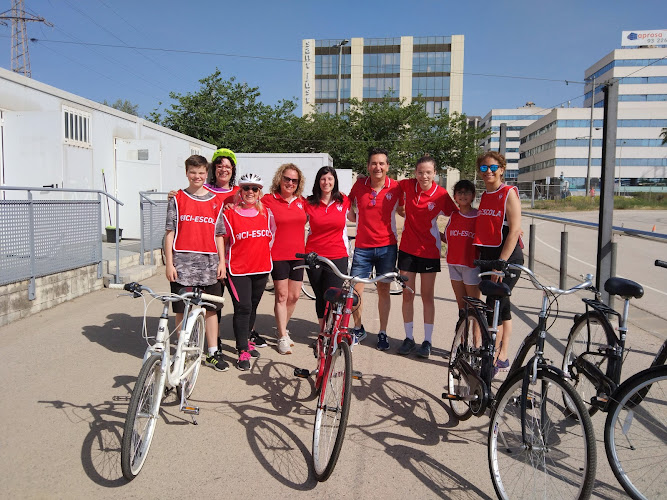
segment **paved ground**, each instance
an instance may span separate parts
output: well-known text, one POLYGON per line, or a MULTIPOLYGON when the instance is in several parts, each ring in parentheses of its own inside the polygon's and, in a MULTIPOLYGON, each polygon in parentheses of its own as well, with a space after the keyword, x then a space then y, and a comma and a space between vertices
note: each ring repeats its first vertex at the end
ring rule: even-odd
MULTIPOLYGON (((0 329, 1 376, 9 395, 0 409, 3 431, 0 437, 0 489, 7 498, 139 498, 210 496, 276 498, 312 498, 315 493, 332 498, 489 498, 494 496, 486 458, 488 416, 458 423, 440 397, 448 365, 443 352, 450 347, 457 310, 446 274, 437 280, 436 299, 438 312, 433 357, 427 361, 394 354, 403 336, 399 297, 392 298, 391 326, 392 352, 375 351, 376 334, 371 333, 363 345, 354 348, 354 368, 365 373, 362 381, 355 381, 349 425, 339 463, 330 480, 318 485, 309 469, 314 405, 311 382, 292 377, 293 367, 315 367, 309 345, 316 329, 313 300, 300 299, 290 329, 297 344, 293 356, 280 356, 271 344, 248 373, 233 369, 221 374, 203 366, 192 401, 202 408, 198 426, 190 425, 188 417, 180 414, 175 399, 166 401, 146 465, 139 478, 128 484, 120 474, 119 443, 129 394, 138 373, 145 344, 141 337, 142 300, 119 296, 112 290, 95 292, 0 329)), ((522 280, 513 293, 516 306, 512 353, 534 324, 541 295, 522 280)), ((595 493, 598 498, 624 498, 606 462, 602 442, 603 414, 593 417, 598 441, 598 472, 595 493)), ((646 366, 663 340, 639 330, 628 339, 633 351, 627 360, 625 376, 646 366)), ((566 337, 574 313, 583 310, 578 298, 559 299, 560 318, 554 325, 548 354, 559 363, 558 348, 566 337)), ((273 331, 273 294, 267 293, 260 306, 256 329, 270 335, 273 331)), ((377 332, 378 324, 375 293, 368 289, 363 320, 369 332, 377 332)), ((227 352, 231 356, 230 306, 226 308, 222 326, 227 352)), ((154 331, 159 310, 155 303, 149 307, 148 331, 154 331)), ((162 273, 145 282, 160 291, 168 288, 162 273)), ((553 281, 557 278, 550 269, 540 265, 536 271, 553 281)), ((417 341, 422 339, 422 328, 415 326, 417 341)), ((417 298, 417 319, 422 311, 417 298)))

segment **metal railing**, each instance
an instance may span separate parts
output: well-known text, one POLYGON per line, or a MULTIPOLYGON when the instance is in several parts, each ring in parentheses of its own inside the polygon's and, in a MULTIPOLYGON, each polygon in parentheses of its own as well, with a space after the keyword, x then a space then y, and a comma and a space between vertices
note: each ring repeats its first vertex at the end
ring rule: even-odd
POLYGON ((165 224, 168 204, 168 200, 164 199, 154 200, 150 196, 163 195, 167 195, 169 192, 146 191, 148 192, 139 192, 140 200, 140 215, 141 235, 140 264, 144 265, 144 254, 147 249, 150 250, 150 264, 154 265, 155 261, 153 250, 162 247, 162 243, 165 232, 165 224))
MULTIPOLYGON (((35 278, 94 264, 98 264, 98 278, 102 277, 102 237, 103 232, 102 209, 102 195, 116 202, 116 223, 118 228, 120 200, 102 190, 35 187, 0 186, 0 191, 25 191, 28 199, 0 199, 0 285, 29 279, 29 300, 35 300, 35 278), (33 192, 46 193, 84 193, 97 195, 95 199, 34 199, 33 192)), ((113 282, 119 282, 119 238, 116 238, 116 267, 113 282)))

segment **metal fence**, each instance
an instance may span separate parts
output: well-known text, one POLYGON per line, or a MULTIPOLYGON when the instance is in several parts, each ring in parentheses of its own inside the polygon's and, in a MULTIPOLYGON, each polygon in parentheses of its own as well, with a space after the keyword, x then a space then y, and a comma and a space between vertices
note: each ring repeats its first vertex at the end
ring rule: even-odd
POLYGON ((28 299, 35 300, 35 278, 70 270, 98 263, 98 277, 102 278, 102 195, 122 205, 120 201, 103 191, 0 186, 0 191, 25 191, 28 199, 0 199, 0 285, 31 279, 28 299), (86 193, 90 199, 34 199, 33 192, 45 195, 72 196, 71 193, 86 193))
POLYGON ((139 192, 140 198, 140 214, 141 236, 140 264, 144 265, 144 254, 146 250, 150 251, 150 264, 154 265, 154 259, 153 250, 162 247, 163 240, 165 233, 165 226, 168 203, 168 200, 164 197, 169 193, 163 192, 148 191, 150 192, 139 192))

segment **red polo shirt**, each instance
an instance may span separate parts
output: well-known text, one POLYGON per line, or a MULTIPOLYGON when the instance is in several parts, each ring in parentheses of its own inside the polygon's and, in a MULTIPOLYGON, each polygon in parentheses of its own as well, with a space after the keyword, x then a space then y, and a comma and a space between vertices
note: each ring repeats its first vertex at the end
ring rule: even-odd
POLYGON ((306 244, 306 253, 315 252, 324 257, 331 259, 336 259, 348 257, 347 216, 350 206, 349 198, 343 194, 343 203, 331 202, 327 204, 320 202, 316 207, 306 201, 305 207, 310 227, 306 244))
POLYGON ((264 205, 272 211, 276 226, 275 238, 271 252, 273 261, 290 260, 296 260, 295 253, 305 253, 305 230, 306 218, 305 205, 308 203, 301 197, 293 199, 291 202, 287 202, 283 197, 276 193, 263 196, 261 200, 264 205))
POLYGON ((377 192, 371 188, 371 180, 367 177, 360 177, 355 183, 350 192, 349 196, 351 203, 357 207, 357 233, 354 247, 363 248, 373 248, 397 244, 397 235, 395 219, 396 208, 402 201, 402 193, 397 181, 386 176, 384 186, 377 192))
POLYGON ((406 215, 404 228, 401 238, 400 250, 415 256, 431 259, 439 259, 441 245, 440 234, 437 225, 437 218, 441 215, 450 216, 458 208, 447 191, 442 187, 434 183, 428 191, 423 191, 416 179, 406 179, 398 182, 404 194, 406 215))

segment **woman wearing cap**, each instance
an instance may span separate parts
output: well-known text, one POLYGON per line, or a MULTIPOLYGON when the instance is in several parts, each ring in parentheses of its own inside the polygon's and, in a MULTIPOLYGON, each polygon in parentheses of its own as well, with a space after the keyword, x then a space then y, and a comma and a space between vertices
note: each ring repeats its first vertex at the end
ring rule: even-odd
MULTIPOLYGON (((347 274, 348 266, 348 258, 347 217, 350 207, 350 202, 348 197, 339 191, 338 179, 335 169, 326 165, 318 170, 313 187, 313 194, 307 198, 306 208, 309 224, 309 229, 306 245, 306 253, 314 252, 319 255, 330 259, 343 274, 347 274)), ((326 266, 321 266, 317 269, 307 269, 308 276, 315 295, 316 312, 321 332, 324 326, 324 312, 325 308, 324 293, 329 287, 341 287, 342 281, 326 266)))
POLYGON ((272 211, 276 225, 275 241, 272 249, 273 267, 272 276, 274 284, 275 296, 274 312, 278 331, 278 353, 283 354, 291 354, 294 343, 289 336, 287 325, 293 313, 297 301, 300 295, 303 278, 303 269, 294 269, 295 266, 304 265, 304 261, 295 257, 295 253, 304 253, 305 249, 304 229, 306 222, 305 201, 301 196, 304 183, 303 174, 296 165, 289 163, 280 166, 274 176, 271 188, 271 193, 264 196, 261 201, 272 211))
POLYGON ((275 226, 271 212, 262 205, 261 200, 263 183, 261 177, 250 173, 242 175, 239 182, 240 189, 235 196, 234 206, 223 213, 226 228, 227 250, 227 285, 234 306, 233 327, 236 340, 236 347, 239 353, 237 368, 245 371, 250 368, 249 334, 255 320, 257 307, 260 301, 268 278, 268 274, 272 269, 271 248, 275 226))
MULTIPOLYGON (((521 206, 517 187, 504 184, 503 180, 506 164, 504 156, 496 152, 488 151, 477 158, 477 167, 486 189, 481 198, 476 221, 473 244, 480 248, 480 259, 485 260, 501 259, 512 263, 523 264, 522 242, 520 237, 521 231, 521 206)), ((502 325, 498 329, 496 340, 497 357, 495 365, 496 371, 509 371, 508 349, 512 328, 509 297, 503 297, 500 304, 502 325)), ((519 272, 513 270, 512 277, 500 278, 496 276, 489 277, 494 281, 503 281, 512 289, 519 278, 519 272)))
MULTIPOLYGON (((225 148, 220 148, 213 153, 208 173, 207 181, 204 185, 205 188, 215 193, 221 194, 223 203, 232 203, 234 194, 239 191, 239 187, 235 185, 236 175, 236 165, 237 163, 235 153, 229 149, 225 148)), ((176 195, 177 191, 173 190, 169 192, 168 197, 170 199, 176 195)))

